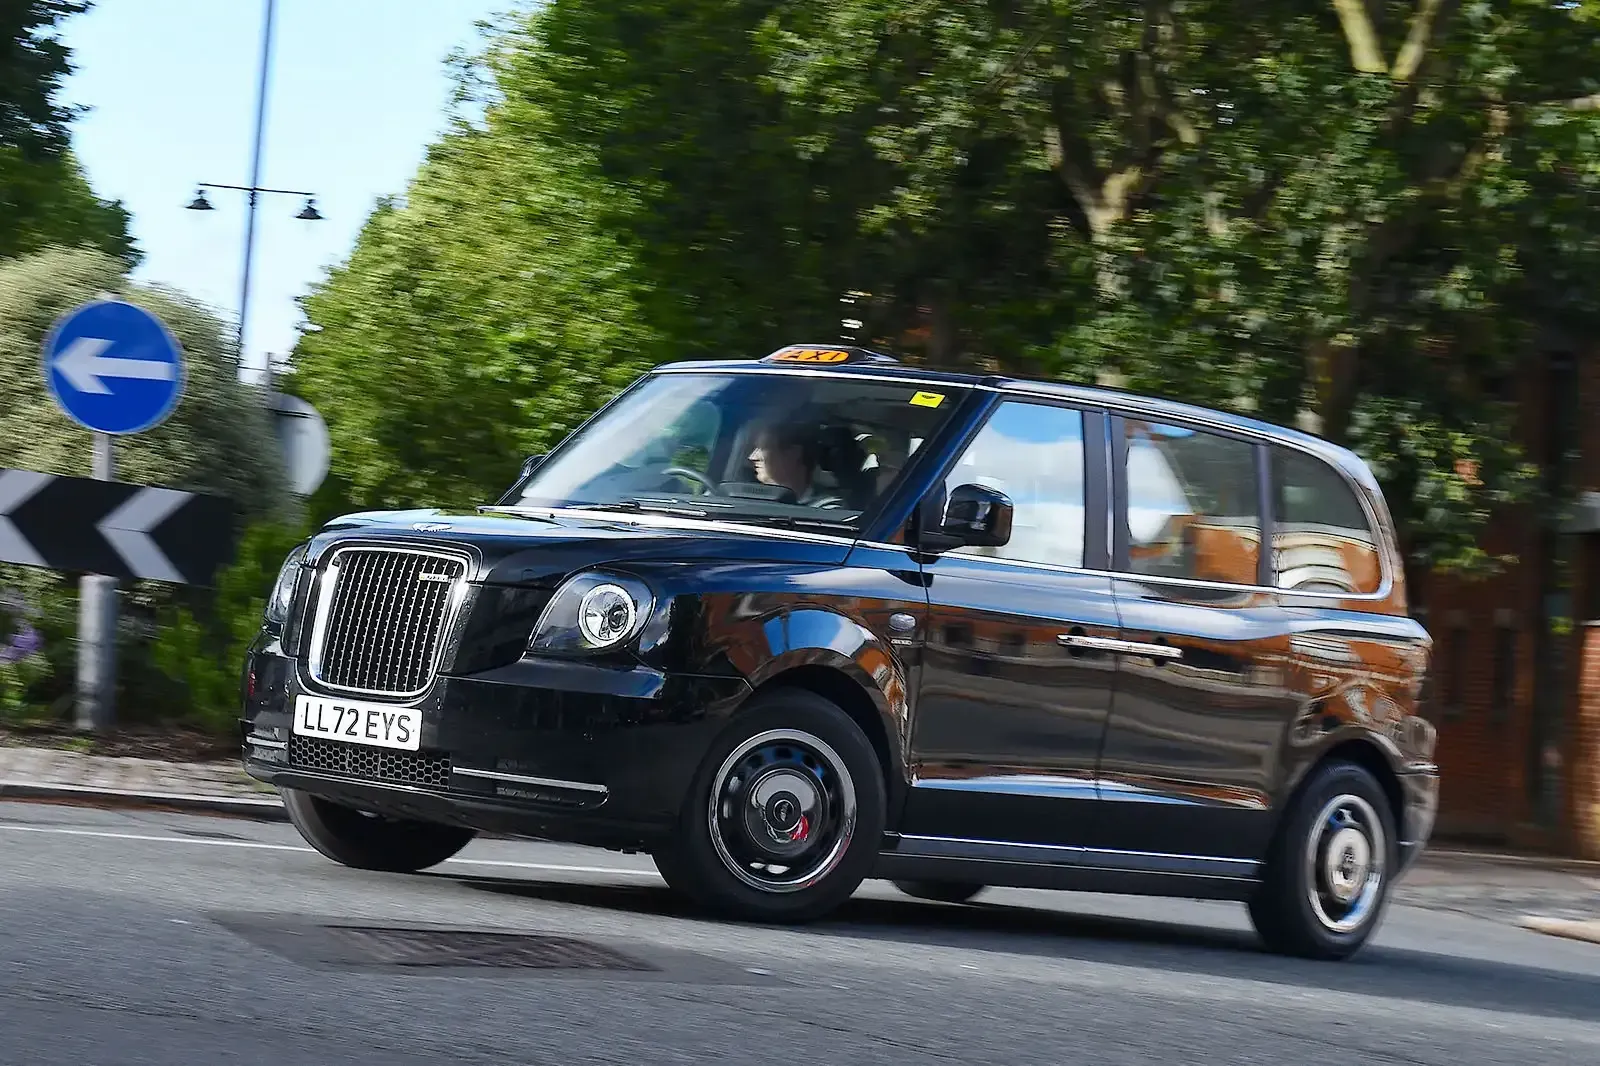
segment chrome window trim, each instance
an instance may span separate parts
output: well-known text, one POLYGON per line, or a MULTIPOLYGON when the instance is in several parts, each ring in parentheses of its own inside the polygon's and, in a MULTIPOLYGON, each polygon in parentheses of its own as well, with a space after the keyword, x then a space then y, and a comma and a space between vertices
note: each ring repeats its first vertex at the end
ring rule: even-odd
MULTIPOLYGON (((1264 584, 1240 584, 1229 581, 1203 581, 1197 578, 1169 578, 1165 576, 1145 575, 1132 570, 1119 570, 1114 573, 1134 579, 1217 589, 1251 589, 1323 600, 1387 600, 1394 590, 1394 571, 1389 558, 1389 543, 1377 533, 1384 528, 1363 485, 1357 482, 1340 466, 1303 443, 1246 426, 1240 426, 1196 415, 1169 415, 1155 408, 1130 408, 1130 411, 1162 420, 1159 424, 1195 424, 1211 431, 1247 437, 1267 445, 1294 450, 1321 463, 1341 479, 1360 505, 1374 549, 1378 549, 1378 568, 1383 572, 1375 592, 1307 592, 1264 584)), ((1270 544, 1262 544, 1262 551, 1272 551, 1270 544)))
POLYGON ((319 560, 317 582, 317 602, 306 658, 306 672, 318 686, 332 692, 369 697, 404 706, 414 705, 433 687, 439 675, 448 636, 455 626, 465 599, 473 564, 468 553, 446 549, 402 547, 380 540, 351 540, 340 543, 319 560), (320 672, 327 628, 337 582, 339 556, 355 551, 375 551, 443 559, 461 564, 462 573, 451 581, 451 589, 426 682, 421 688, 405 692, 389 692, 338 685, 324 680, 320 672))
MULTIPOLYGON (((1224 421, 1181 415, 1179 422, 1194 422, 1225 433, 1237 432, 1267 444, 1292 448, 1329 467, 1351 489, 1362 508, 1374 547, 1378 553, 1382 577, 1376 591, 1368 593, 1347 593, 1290 589, 1256 583, 1238 583, 1142 574, 1136 572, 941 552, 950 557, 1042 572, 1105 576, 1168 586, 1275 594, 1322 602, 1341 601, 1381 601, 1392 595, 1393 571, 1385 539, 1377 534, 1383 528, 1363 486, 1355 482, 1341 467, 1312 448, 1262 430, 1242 429, 1224 421)), ((1002 388, 974 385, 1005 396, 1097 406, 1111 413, 1157 414, 1158 409, 1147 410, 1131 402, 1124 411, 1117 411, 1118 403, 1091 395, 1058 394, 1009 386, 1002 388)), ((860 540, 856 545, 919 554, 909 546, 860 540)), ((1116 516, 1108 498, 1107 515, 1107 545, 1113 544, 1116 516)), ((1114 448, 1106 447, 1107 487, 1115 476, 1114 448)), ((1262 550, 1272 550, 1269 544, 1262 550)))

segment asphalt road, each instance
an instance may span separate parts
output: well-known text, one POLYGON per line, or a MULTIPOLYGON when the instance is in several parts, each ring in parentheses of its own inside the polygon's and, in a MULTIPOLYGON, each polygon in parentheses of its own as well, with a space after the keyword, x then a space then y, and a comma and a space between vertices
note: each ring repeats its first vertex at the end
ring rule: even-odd
POLYGON ((1600 1063, 1600 946, 1549 938, 1460 912, 1397 907, 1366 953, 1345 964, 1310 963, 1262 954, 1239 907, 1000 890, 967 907, 922 903, 870 882, 835 920, 797 930, 711 922, 675 902, 645 859, 557 846, 483 841, 431 874, 392 877, 342 869, 304 848, 289 826, 168 814, 0 803, 0 1063, 57 1066, 266 1062, 279 1066, 410 1066, 423 1063, 804 1063, 1180 1064, 1437 1063, 1450 1065, 1600 1063), (620 953, 629 969, 561 973, 530 968, 394 965, 418 940, 391 946, 391 961, 363 953, 376 934, 330 930, 329 925, 454 931, 503 931, 580 939, 620 953))

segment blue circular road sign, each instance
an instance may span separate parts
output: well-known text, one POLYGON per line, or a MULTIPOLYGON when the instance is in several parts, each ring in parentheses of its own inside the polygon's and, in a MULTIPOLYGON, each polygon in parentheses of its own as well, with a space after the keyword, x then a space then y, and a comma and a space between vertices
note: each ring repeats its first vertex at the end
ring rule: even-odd
POLYGON ((176 407, 184 389, 185 373, 181 348, 162 322, 151 313, 124 301, 108 300, 84 304, 60 318, 43 344, 43 368, 47 388, 66 415, 89 430, 117 435, 142 433, 162 423, 176 407))

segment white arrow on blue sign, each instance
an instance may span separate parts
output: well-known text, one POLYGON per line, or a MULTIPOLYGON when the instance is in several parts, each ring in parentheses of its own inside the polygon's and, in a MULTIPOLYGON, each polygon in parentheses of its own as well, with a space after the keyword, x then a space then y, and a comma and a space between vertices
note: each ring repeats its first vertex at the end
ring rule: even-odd
POLYGON ((43 366, 47 387, 65 414, 90 431, 119 435, 142 433, 162 423, 175 409, 184 389, 185 373, 181 348, 162 322, 150 312, 124 301, 106 300, 84 304, 59 319, 43 345, 43 366))

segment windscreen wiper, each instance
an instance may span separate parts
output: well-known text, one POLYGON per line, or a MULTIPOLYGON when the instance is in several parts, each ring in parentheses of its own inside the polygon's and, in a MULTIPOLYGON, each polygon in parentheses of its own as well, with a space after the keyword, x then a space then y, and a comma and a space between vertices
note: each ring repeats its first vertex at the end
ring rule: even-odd
POLYGON ((859 534, 859 530, 855 524, 847 521, 784 515, 740 515, 740 521, 746 521, 819 530, 853 536, 859 534))
POLYGON ((644 497, 630 497, 611 504, 599 505, 589 505, 592 509, 603 510, 608 508, 638 512, 645 511, 671 513, 693 517, 710 518, 713 510, 727 511, 731 505, 710 503, 702 504, 669 499, 644 497))
POLYGON ((491 513, 502 516, 513 517, 533 521, 542 521, 552 524, 556 524, 555 519, 548 515, 532 510, 521 508, 516 505, 480 505, 475 508, 479 513, 491 513))

